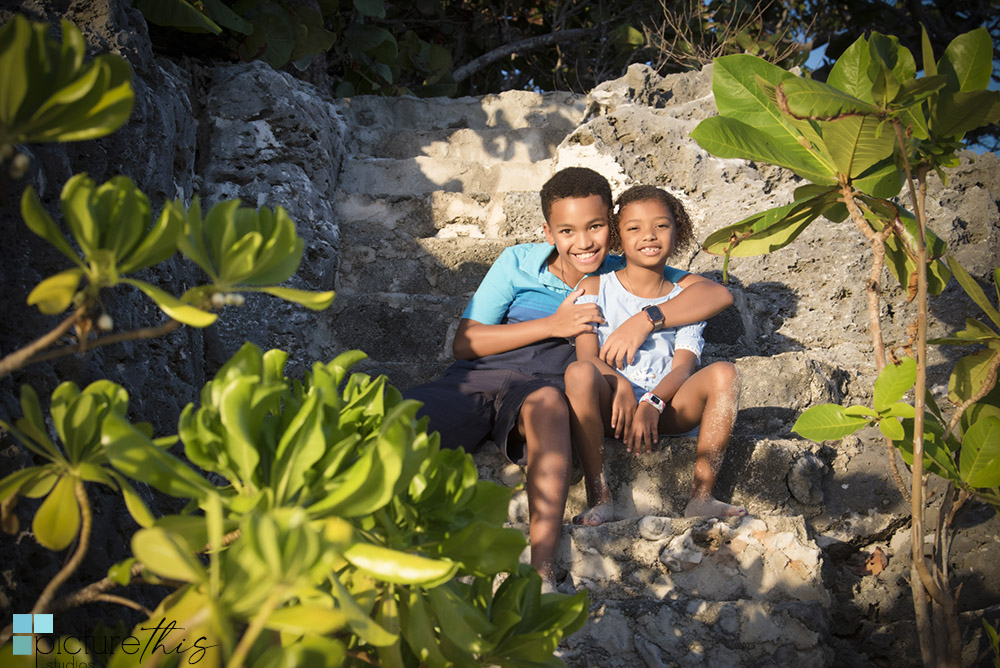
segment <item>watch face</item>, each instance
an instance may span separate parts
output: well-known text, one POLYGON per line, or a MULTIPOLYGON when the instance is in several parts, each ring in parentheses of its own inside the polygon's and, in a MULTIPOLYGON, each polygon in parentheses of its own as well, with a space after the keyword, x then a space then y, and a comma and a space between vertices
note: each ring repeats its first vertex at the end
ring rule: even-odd
POLYGON ((664 319, 662 312, 658 306, 654 305, 645 308, 647 315, 652 322, 657 323, 662 322, 664 319))

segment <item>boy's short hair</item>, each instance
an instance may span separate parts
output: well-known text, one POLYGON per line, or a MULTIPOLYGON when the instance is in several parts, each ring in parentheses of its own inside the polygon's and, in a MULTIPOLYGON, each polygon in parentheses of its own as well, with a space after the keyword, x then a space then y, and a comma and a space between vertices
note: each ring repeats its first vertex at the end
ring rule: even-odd
POLYGON ((610 251, 615 252, 622 252, 620 229, 620 213, 628 204, 648 200, 657 200, 664 204, 673 214, 676 228, 674 240, 676 249, 682 249, 692 241, 693 233, 692 225, 688 215, 680 201, 673 195, 659 188, 649 185, 637 185, 629 188, 620 194, 615 204, 610 228, 610 251))
POLYGON ((588 168, 580 167, 568 167, 557 172, 543 185, 540 192, 542 211, 546 224, 549 220, 553 203, 558 200, 568 198, 584 198, 595 195, 600 195, 610 213, 612 206, 612 195, 610 185, 606 178, 597 172, 588 168))

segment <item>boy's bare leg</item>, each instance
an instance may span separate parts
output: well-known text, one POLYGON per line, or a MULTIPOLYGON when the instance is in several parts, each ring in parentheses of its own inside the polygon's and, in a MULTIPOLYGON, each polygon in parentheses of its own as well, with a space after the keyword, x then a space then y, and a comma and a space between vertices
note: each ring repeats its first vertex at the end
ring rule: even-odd
POLYGON ((577 361, 570 364, 565 373, 566 395, 570 405, 569 420, 573 446, 580 461, 584 473, 588 505, 587 510, 572 519, 575 524, 596 526, 613 519, 613 503, 611 493, 606 481, 603 452, 605 428, 601 410, 601 406, 611 406, 611 387, 596 366, 587 361, 577 361))
POLYGON ((664 411, 660 421, 660 429, 668 433, 683 433, 691 430, 700 423, 692 495, 685 509, 685 516, 737 517, 748 514, 745 508, 725 503, 714 498, 712 492, 737 416, 741 383, 739 373, 733 363, 717 362, 695 373, 683 383, 664 411))
POLYGON ((568 490, 571 461, 571 445, 568 427, 569 411, 562 393, 554 387, 544 387, 530 394, 523 402, 518 418, 518 430, 526 440, 527 464, 527 477, 526 484, 529 508, 529 531, 531 563, 544 580, 551 582, 554 578, 554 564, 561 532, 568 490))

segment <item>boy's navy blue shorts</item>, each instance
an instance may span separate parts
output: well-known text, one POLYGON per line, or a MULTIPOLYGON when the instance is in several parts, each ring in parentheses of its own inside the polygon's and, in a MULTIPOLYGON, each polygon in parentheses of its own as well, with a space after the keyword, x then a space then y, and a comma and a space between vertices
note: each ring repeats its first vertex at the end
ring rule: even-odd
POLYGON ((429 431, 440 432, 442 447, 453 449, 461 447, 467 452, 475 452, 488 439, 494 441, 512 463, 526 464, 523 439, 516 432, 518 415, 525 398, 540 388, 551 387, 564 391, 560 382, 505 369, 473 369, 451 368, 444 376, 434 381, 416 386, 403 393, 405 398, 424 402, 417 417, 430 417, 429 431))

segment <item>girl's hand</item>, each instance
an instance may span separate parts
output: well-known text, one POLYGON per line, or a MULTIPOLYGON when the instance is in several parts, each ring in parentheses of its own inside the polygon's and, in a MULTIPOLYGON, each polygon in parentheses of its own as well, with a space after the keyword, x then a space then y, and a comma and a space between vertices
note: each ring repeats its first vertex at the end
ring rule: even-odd
POLYGON ((633 452, 637 455, 642 454, 643 443, 646 443, 645 452, 651 454, 653 446, 658 440, 658 423, 660 415, 656 409, 647 403, 639 403, 635 411, 632 421, 631 430, 626 439, 626 446, 627 452, 633 452))
POLYGON ((625 367, 626 361, 630 364, 634 361, 635 354, 653 330, 653 326, 646 314, 641 312, 630 317, 610 334, 600 349, 599 355, 602 360, 610 366, 620 369, 625 367))
POLYGON ((628 438, 632 421, 637 405, 637 401, 630 383, 624 380, 619 380, 612 401, 612 412, 611 425, 616 438, 621 439, 623 435, 628 438))

